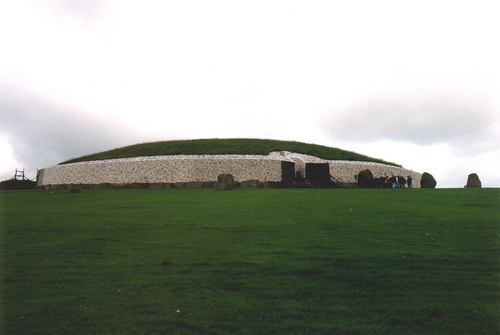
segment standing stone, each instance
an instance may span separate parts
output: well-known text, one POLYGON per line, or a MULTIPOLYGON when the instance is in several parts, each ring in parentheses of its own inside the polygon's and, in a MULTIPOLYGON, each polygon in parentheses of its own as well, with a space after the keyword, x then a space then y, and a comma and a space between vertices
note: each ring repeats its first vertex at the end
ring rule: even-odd
POLYGON ((373 178, 373 174, 372 173, 369 169, 365 169, 365 170, 360 171, 357 178, 358 178, 358 188, 372 188, 374 184, 373 178))
POLYGON ((421 188, 435 188, 437 184, 437 183, 433 176, 430 174, 426 172, 424 172, 421 179, 421 188))
POLYGON ((468 177, 466 187, 469 188, 481 188, 482 186, 482 184, 477 174, 475 173, 471 173, 473 174, 469 174, 468 177))
POLYGON ((230 174, 222 174, 218 176, 218 180, 217 182, 218 186, 218 190, 233 190, 234 186, 234 177, 230 174))

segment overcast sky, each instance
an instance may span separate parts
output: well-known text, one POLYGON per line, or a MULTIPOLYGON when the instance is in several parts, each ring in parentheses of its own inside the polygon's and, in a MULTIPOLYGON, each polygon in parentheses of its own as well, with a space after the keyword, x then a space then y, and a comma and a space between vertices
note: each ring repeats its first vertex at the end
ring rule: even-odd
POLYGON ((430 172, 436 179, 439 187, 463 187, 469 173, 477 173, 485 187, 500 187, 500 57, 498 7, 497 1, 292 1, 239 1, 17 0, 0 2, 0 180, 12 178, 16 168, 25 168, 28 176, 35 177, 36 169, 54 165, 67 159, 131 144, 162 140, 204 138, 265 138, 299 141, 337 147, 397 163, 419 172, 430 172))

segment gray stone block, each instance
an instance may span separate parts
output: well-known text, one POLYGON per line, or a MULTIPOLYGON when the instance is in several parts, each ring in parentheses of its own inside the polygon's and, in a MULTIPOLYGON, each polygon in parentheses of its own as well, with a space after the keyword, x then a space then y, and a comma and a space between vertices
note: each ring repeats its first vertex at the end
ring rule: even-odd
POLYGON ((230 190, 234 189, 234 177, 230 174, 220 174, 218 177, 218 183, 217 181, 218 189, 219 190, 230 190))
POLYGON ((262 183, 260 181, 256 180, 248 180, 250 181, 245 181, 241 182, 240 187, 243 188, 259 188, 263 187, 262 183))
POLYGON ((198 181, 195 181, 191 182, 187 182, 186 184, 186 188, 202 188, 203 184, 203 183, 198 181))

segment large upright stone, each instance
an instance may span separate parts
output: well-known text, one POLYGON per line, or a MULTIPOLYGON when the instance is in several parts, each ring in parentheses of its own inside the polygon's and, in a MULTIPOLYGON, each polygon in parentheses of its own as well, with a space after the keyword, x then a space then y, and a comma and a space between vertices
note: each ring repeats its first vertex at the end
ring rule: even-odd
POLYGON ((471 173, 473 174, 469 174, 468 177, 466 187, 469 188, 481 188, 482 186, 482 184, 477 174, 475 173, 471 173))
POLYGON ((234 177, 230 174, 222 174, 218 176, 218 180, 217 182, 218 186, 218 190, 233 190, 234 186, 234 177))
POLYGON ((358 188, 372 188, 374 184, 373 176, 372 172, 368 169, 367 169, 360 171, 357 178, 358 178, 358 188))
POLYGON ((437 184, 437 183, 433 176, 430 174, 426 172, 424 172, 421 179, 421 188, 435 188, 437 184))

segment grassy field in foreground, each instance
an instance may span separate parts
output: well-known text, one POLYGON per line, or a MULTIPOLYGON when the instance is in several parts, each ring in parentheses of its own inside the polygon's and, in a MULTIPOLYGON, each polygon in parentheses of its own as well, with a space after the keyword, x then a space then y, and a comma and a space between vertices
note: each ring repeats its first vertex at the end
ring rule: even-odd
POLYGON ((65 191, 24 191, 0 193, 1 283, 0 334, 344 334, 496 334, 500 333, 499 278, 500 189, 239 189, 221 192, 213 189, 85 190, 78 195, 65 191))

